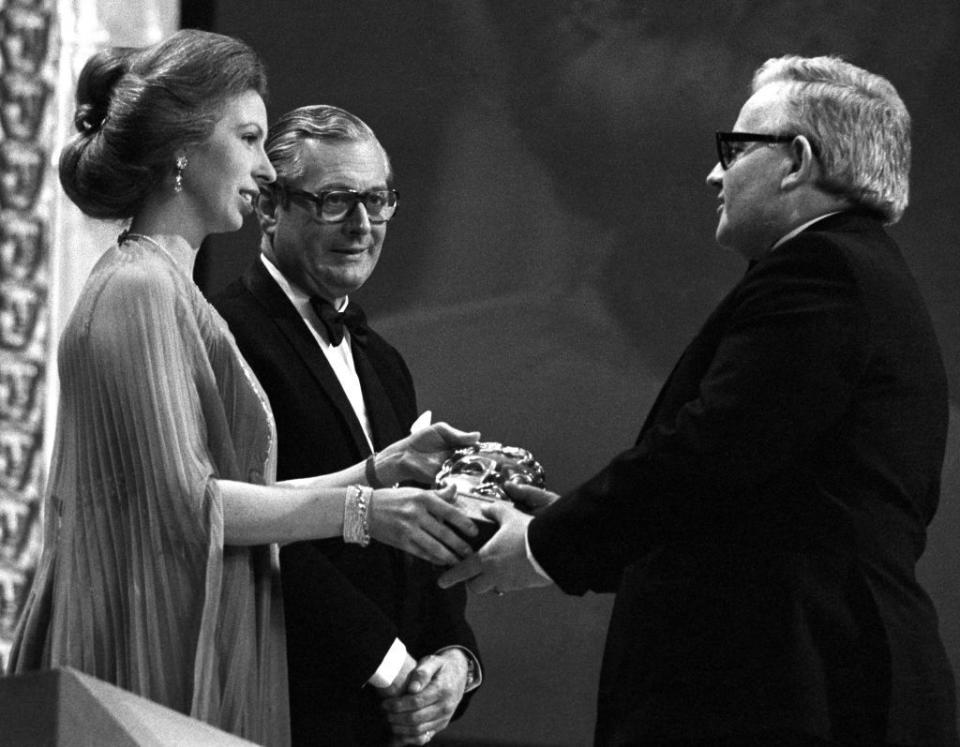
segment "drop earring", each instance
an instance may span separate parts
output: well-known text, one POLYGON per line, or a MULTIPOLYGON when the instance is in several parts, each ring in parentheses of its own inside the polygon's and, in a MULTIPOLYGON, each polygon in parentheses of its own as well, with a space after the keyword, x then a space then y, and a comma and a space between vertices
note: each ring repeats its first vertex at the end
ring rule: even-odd
POLYGON ((188 159, 182 155, 176 158, 176 171, 174 187, 174 191, 178 193, 182 192, 183 186, 183 172, 188 163, 188 159))

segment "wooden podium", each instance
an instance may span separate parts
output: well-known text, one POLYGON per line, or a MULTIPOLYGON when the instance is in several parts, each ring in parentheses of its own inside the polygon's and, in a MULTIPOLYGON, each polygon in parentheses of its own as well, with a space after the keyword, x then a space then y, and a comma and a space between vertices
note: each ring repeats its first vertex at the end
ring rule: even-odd
POLYGON ((250 746, 254 744, 175 711, 70 668, 59 669, 0 678, 0 744, 16 747, 75 745, 84 747, 129 746, 209 745, 228 747, 250 746))

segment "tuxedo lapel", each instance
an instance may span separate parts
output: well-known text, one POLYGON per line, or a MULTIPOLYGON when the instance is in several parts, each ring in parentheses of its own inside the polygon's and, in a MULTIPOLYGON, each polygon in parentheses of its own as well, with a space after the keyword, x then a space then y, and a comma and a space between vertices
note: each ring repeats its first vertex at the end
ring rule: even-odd
POLYGON ((370 358, 370 351, 364 346, 353 344, 352 349, 356 370, 360 381, 371 429, 375 449, 379 450, 405 435, 391 402, 370 358))
MULTIPOLYGON (((373 342, 368 347, 351 342, 354 364, 360 382, 375 451, 379 451, 405 434, 385 389, 371 359, 371 353, 375 351, 373 342)), ((404 569, 412 568, 414 557, 393 547, 387 547, 393 562, 393 582, 403 598, 406 598, 404 569)))
POLYGON ((369 452, 366 437, 353 409, 339 381, 304 320, 258 258, 243 275, 243 283, 262 306, 289 344, 296 356, 300 358, 316 380, 324 395, 328 397, 343 418, 361 453, 369 452))

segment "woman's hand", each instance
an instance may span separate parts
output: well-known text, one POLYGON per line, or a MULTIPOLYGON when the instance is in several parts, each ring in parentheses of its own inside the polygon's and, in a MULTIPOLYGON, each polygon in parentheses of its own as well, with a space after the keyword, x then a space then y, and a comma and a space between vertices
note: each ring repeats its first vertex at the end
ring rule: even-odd
POLYGON ((443 422, 439 422, 430 426, 423 428, 392 444, 376 455, 374 465, 376 476, 381 483, 387 485, 407 481, 411 481, 431 485, 437 472, 454 450, 475 444, 480 440, 480 432, 463 432, 443 422))
POLYGON ((457 532, 471 537, 476 535, 477 529, 472 520, 450 503, 455 494, 455 486, 450 486, 440 491, 424 490, 412 488, 383 489, 374 491, 368 511, 369 528, 371 537, 434 564, 441 565, 451 565, 472 552, 471 548, 457 532))

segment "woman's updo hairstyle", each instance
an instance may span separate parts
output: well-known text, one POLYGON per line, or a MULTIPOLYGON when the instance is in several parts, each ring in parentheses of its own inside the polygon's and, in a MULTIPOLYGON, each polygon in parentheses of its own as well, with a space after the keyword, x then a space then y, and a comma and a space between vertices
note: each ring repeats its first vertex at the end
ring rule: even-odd
POLYGON ((151 190, 172 188, 177 150, 203 141, 210 135, 228 100, 253 89, 266 98, 266 77, 262 61, 248 45, 234 38, 187 28, 159 43, 143 49, 116 49, 101 51, 90 58, 81 72, 78 83, 74 122, 77 132, 60 153, 59 177, 66 194, 87 215, 103 219, 127 219, 137 214, 151 190))

